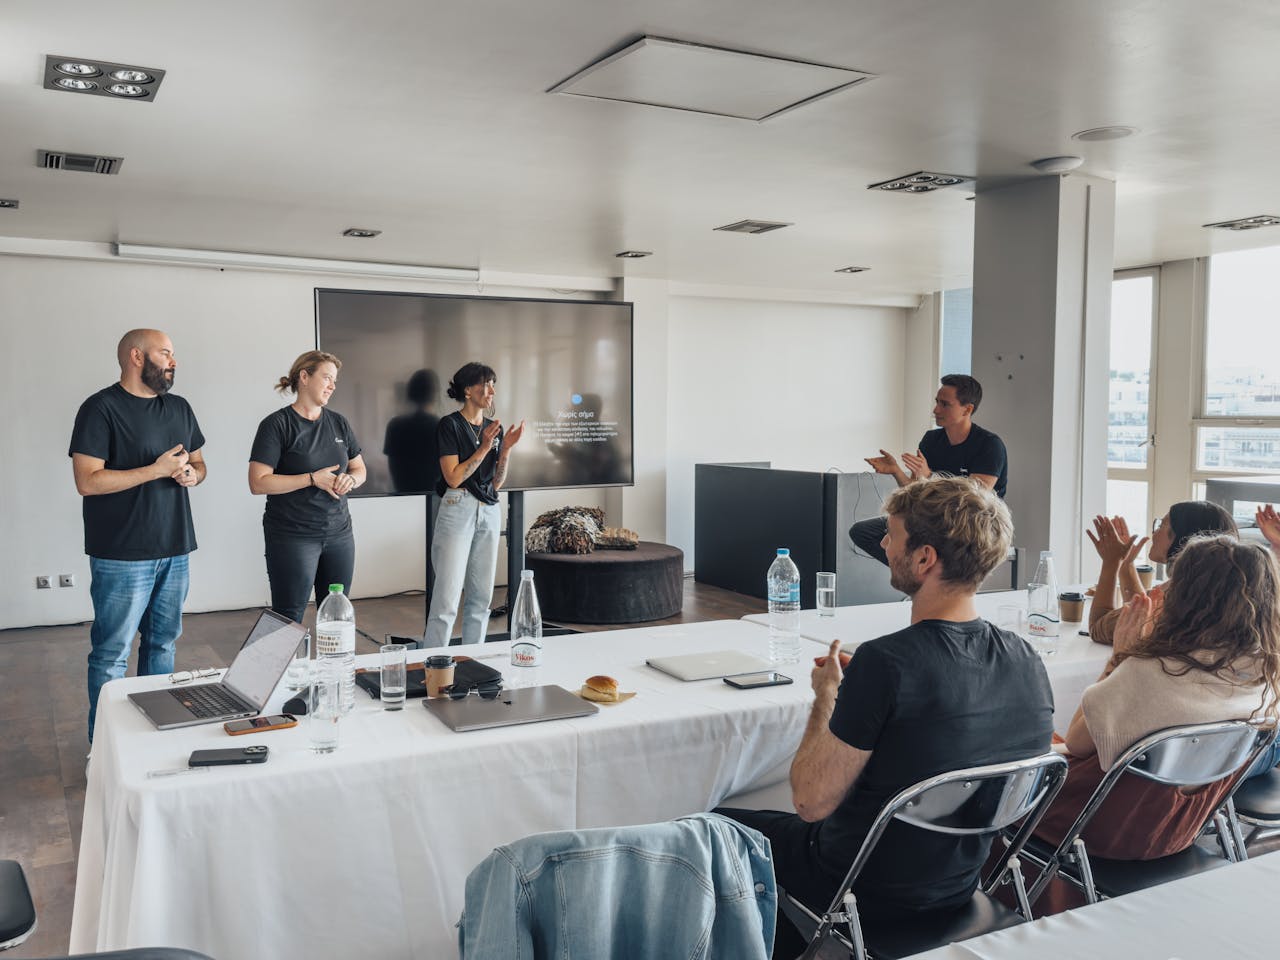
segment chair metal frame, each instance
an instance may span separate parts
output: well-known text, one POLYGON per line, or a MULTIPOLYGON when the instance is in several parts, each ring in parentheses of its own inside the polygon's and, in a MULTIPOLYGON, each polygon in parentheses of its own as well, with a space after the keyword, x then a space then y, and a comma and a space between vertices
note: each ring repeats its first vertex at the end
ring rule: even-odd
MULTIPOLYGON (((1231 800, 1231 813, 1237 826, 1242 823, 1252 827, 1247 837, 1237 836, 1240 847, 1241 859, 1247 859, 1247 845, 1265 837, 1274 835, 1280 831, 1280 811, 1274 816, 1268 817, 1256 816, 1243 812, 1234 804, 1234 796, 1231 800)), ((1276 767, 1262 776, 1275 776, 1280 775, 1276 767)), ((1249 781, 1242 781, 1241 787, 1249 781)))
POLYGON ((1201 829, 1214 825, 1224 858, 1232 863, 1244 859, 1244 846, 1231 798, 1243 781, 1245 772, 1275 737, 1274 729, 1255 721, 1229 721, 1178 726, 1156 731, 1133 744, 1111 765, 1076 819, 1047 860, 1028 848, 1023 856, 1041 869, 1028 894, 1033 905, 1055 876, 1060 876, 1081 890, 1090 904, 1100 900, 1082 833, 1121 777, 1128 772, 1159 783, 1177 787, 1202 786, 1235 776, 1225 799, 1211 814, 1201 829))
POLYGON ((825 942, 836 941, 859 960, 867 960, 867 951, 852 887, 890 823, 896 819, 920 828, 955 836, 998 834, 1021 820, 1021 825, 980 890, 989 895, 1002 884, 1012 881, 1024 920, 1030 917, 1030 905, 1019 865, 1018 854, 1065 782, 1068 762, 1059 754, 1051 752, 1028 759, 961 769, 933 776, 902 790, 881 808, 827 910, 819 916, 788 893, 785 899, 818 926, 800 960, 814 960, 825 942), (837 928, 846 924, 848 936, 837 928), (982 791, 985 784, 999 787, 982 791))

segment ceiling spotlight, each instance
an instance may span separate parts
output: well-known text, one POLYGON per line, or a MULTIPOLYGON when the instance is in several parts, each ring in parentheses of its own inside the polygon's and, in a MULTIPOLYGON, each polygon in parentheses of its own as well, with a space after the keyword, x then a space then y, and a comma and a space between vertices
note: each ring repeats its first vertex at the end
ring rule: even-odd
POLYGON ((1072 139, 1087 142, 1101 142, 1126 138, 1138 132, 1137 128, 1124 125, 1110 125, 1087 129, 1072 134, 1072 139))
POLYGON ((1075 156, 1058 156, 1044 158, 1031 162, 1031 166, 1039 172, 1047 174, 1064 174, 1081 166, 1083 162, 1082 158, 1075 156))
POLYGON ((59 72, 69 75, 76 76, 97 76, 102 73, 96 66, 87 63, 66 61, 55 64, 55 69, 59 72))
POLYGON ((95 89, 98 85, 93 81, 67 77, 56 79, 56 85, 64 89, 79 91, 87 91, 95 89))
POLYGON ((142 71, 130 69, 119 69, 111 72, 110 77, 115 80, 127 83, 139 84, 152 82, 155 79, 149 74, 142 71))
POLYGON ((146 88, 135 84, 115 83, 106 87, 109 92, 118 96, 134 98, 142 97, 146 96, 149 92, 146 88))
POLYGON ((863 272, 865 272, 871 268, 859 266, 848 266, 843 268, 837 268, 834 272, 838 273, 853 274, 863 272))
POLYGON ((615 254, 616 258, 631 259, 635 259, 653 256, 652 251, 630 250, 625 250, 615 254))
POLYGON ((1269 215, 1257 215, 1249 217, 1202 225, 1207 228, 1226 229, 1236 231, 1249 230, 1263 227, 1280 225, 1280 217, 1269 215))
POLYGON ((383 231, 374 229, 352 227, 343 231, 342 235, 346 237, 359 238, 371 238, 379 236, 383 231))
POLYGON ((16 199, 8 199, 0 198, 0 209, 16 209, 19 207, 20 201, 16 199))
POLYGON ((918 171, 868 185, 867 189, 873 189, 912 193, 925 193, 947 187, 972 183, 974 178, 958 175, 944 174, 927 171, 918 171))

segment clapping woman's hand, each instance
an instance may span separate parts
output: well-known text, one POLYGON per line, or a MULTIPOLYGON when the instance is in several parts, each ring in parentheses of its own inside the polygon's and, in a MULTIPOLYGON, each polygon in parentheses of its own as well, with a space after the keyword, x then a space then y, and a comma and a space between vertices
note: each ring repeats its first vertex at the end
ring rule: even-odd
POLYGON ((1280 517, 1273 506, 1269 504, 1257 509, 1255 517, 1258 528, 1274 551, 1280 552, 1280 517))
POLYGON ((1111 562, 1118 566, 1133 560, 1147 543, 1148 537, 1138 538, 1128 534, 1127 524, 1119 517, 1112 519, 1100 515, 1093 518, 1094 532, 1086 529, 1086 533, 1104 563, 1111 562))

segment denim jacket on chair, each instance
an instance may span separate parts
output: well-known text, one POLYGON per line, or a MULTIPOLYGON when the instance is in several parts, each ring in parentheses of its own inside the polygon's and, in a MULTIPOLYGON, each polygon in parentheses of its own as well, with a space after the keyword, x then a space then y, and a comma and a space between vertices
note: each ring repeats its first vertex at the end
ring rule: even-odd
POLYGON ((760 832, 714 814, 701 814, 659 824, 540 834, 497 848, 472 871, 466 882, 464 912, 459 922, 459 950, 463 960, 725 960, 768 960, 773 946, 777 901, 770 845, 760 832))

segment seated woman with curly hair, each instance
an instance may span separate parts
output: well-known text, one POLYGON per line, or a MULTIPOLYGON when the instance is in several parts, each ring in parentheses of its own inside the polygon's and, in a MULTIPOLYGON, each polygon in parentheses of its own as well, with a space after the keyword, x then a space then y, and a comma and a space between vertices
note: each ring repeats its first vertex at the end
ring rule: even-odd
MULTIPOLYGON (((1179 552, 1176 575, 1167 583, 1158 613, 1150 597, 1137 592, 1120 612, 1114 636, 1115 651, 1098 682, 1087 689, 1068 729, 1065 745, 1070 767, 1066 784, 1036 832, 1045 840, 1059 843, 1110 766, 1132 744, 1151 733, 1177 725, 1260 718, 1275 725, 1280 684, 1280 570, 1271 552, 1257 543, 1244 543, 1229 535, 1191 538, 1179 552)), ((1083 834, 1089 854, 1110 859, 1147 860, 1179 852, 1194 843, 1200 827, 1223 800, 1232 778, 1195 789, 1181 789, 1127 774, 1119 780, 1083 834)))

